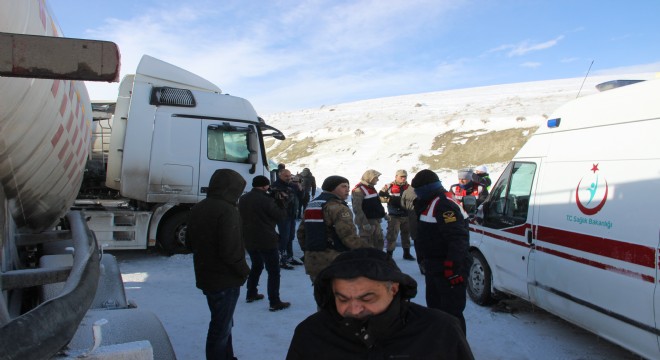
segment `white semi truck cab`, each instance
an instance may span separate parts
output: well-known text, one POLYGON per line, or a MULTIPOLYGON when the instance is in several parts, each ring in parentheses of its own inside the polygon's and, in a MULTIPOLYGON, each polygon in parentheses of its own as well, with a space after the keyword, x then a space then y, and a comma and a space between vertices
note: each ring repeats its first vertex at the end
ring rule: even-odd
POLYGON ((185 222, 189 208, 205 197, 210 178, 216 169, 226 168, 238 171, 250 185, 252 177, 259 175, 269 176, 269 167, 264 146, 264 137, 272 136, 283 141, 284 136, 280 131, 269 126, 260 118, 247 100, 222 93, 218 87, 203 78, 175 66, 145 55, 139 64, 135 75, 128 75, 121 82, 116 103, 97 103, 95 113, 98 117, 93 130, 91 156, 87 168, 90 181, 84 181, 76 206, 80 207, 89 219, 89 225, 105 249, 144 249, 155 245, 168 254, 188 252, 185 245, 185 222))

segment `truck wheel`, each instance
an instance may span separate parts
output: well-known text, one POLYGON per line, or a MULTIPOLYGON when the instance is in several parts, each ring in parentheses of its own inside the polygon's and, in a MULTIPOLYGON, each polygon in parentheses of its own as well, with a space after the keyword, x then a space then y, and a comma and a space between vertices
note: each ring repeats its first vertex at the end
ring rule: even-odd
POLYGON ((186 245, 186 240, 185 240, 187 224, 186 223, 188 211, 182 211, 175 214, 166 219, 164 223, 160 225, 157 238, 158 243, 163 252, 168 255, 179 254, 186 254, 190 252, 186 245))
POLYGON ((473 261, 469 270, 467 291, 471 299, 477 304, 484 306, 492 303, 494 299, 491 292, 492 280, 492 273, 490 267, 481 253, 477 251, 472 251, 473 261))

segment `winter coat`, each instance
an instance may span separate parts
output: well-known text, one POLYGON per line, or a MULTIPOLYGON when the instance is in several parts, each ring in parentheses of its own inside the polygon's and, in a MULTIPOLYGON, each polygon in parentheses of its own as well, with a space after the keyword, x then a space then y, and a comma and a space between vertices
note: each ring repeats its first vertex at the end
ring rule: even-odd
POLYGON ((417 215, 414 209, 414 202, 417 197, 411 185, 402 193, 401 200, 402 207, 406 209, 409 221, 410 233, 412 239, 415 240, 417 239, 417 215))
POLYGON ((186 239, 193 251, 193 261, 197 287, 205 291, 216 291, 221 289, 241 286, 246 280, 250 270, 245 257, 245 249, 241 234, 240 219, 237 202, 245 187, 246 183, 239 173, 229 169, 220 169, 215 171, 210 180, 207 197, 192 207, 189 213, 187 224, 186 239))
POLYGON ((401 197, 404 192, 410 186, 405 182, 400 184, 395 182, 391 182, 383 187, 379 193, 382 201, 387 203, 388 215, 393 216, 399 217, 403 217, 407 216, 407 211, 403 206, 401 202, 401 197))
POLYGON ((355 214, 355 224, 359 227, 369 224, 369 219, 374 219, 381 220, 385 215, 385 211, 378 196, 378 193, 370 183, 382 174, 374 170, 367 170, 363 175, 359 183, 354 188, 351 193, 351 198, 353 211, 355 214))
POLYGON ((421 263, 428 264, 435 269, 441 270, 445 261, 451 261, 454 265, 454 272, 466 276, 470 259, 468 251, 469 243, 469 235, 461 209, 455 202, 447 198, 443 187, 424 198, 417 198, 415 204, 415 210, 418 215, 417 234, 414 245, 418 259, 421 263))
POLYGON ((303 191, 308 194, 311 190, 311 196, 314 197, 316 193, 317 186, 315 178, 312 174, 310 170, 308 168, 304 168, 302 172, 300 174, 302 181, 303 191))
POLYGON ((344 253, 318 275, 314 283, 314 294, 319 310, 300 323, 295 330, 286 359, 290 360, 307 359, 473 359, 473 355, 456 318, 439 310, 430 309, 408 301, 416 295, 417 287, 416 281, 398 269, 391 259, 387 260, 386 255, 381 251, 373 249, 360 249, 344 253), (385 311, 381 313, 362 320, 342 317, 337 311, 332 286, 332 279, 337 278, 350 279, 363 276, 376 281, 391 281, 399 283, 399 291, 385 311), (360 254, 371 254, 366 257, 360 254))
POLYGON ((281 192, 287 195, 284 201, 284 205, 286 209, 287 218, 291 219, 295 218, 297 199, 297 194, 300 190, 293 184, 286 183, 279 178, 271 184, 270 189, 271 192, 281 192))
POLYGON ((282 220, 286 217, 286 212, 283 205, 278 205, 273 197, 263 190, 254 188, 252 190, 241 197, 238 205, 241 217, 243 238, 245 242, 245 246, 248 251, 261 251, 274 249, 278 247, 279 236, 275 229, 276 223, 282 220))
MULTIPOLYGON (((322 219, 326 229, 327 243, 330 244, 334 243, 335 239, 339 239, 344 247, 350 249, 354 249, 369 246, 357 234, 352 214, 347 204, 335 195, 325 191, 318 197, 311 201, 306 210, 304 218, 297 231, 297 238, 301 247, 305 249, 307 233, 315 230, 306 228, 306 222, 313 220, 310 215, 315 209, 314 202, 322 196, 328 196, 322 209, 322 219)), ((311 251, 305 250, 305 259, 304 264, 306 273, 313 278, 322 270, 326 267, 340 254, 339 250, 340 246, 329 246, 325 249, 320 251, 311 251)))
POLYGON ((450 187, 449 191, 453 194, 455 199, 462 203, 463 203, 463 197, 468 196, 473 196, 477 199, 476 204, 478 206, 485 201, 488 196, 488 191, 485 186, 484 186, 472 181, 467 184, 462 186, 459 184, 455 184, 450 187))

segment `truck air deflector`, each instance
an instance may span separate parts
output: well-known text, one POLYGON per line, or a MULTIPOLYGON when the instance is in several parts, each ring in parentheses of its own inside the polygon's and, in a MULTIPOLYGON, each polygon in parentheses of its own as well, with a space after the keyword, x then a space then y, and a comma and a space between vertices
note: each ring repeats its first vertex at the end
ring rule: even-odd
POLYGON ((196 107, 196 102, 192 92, 187 89, 183 89, 168 87, 154 87, 151 92, 150 105, 162 105, 184 107, 196 107))

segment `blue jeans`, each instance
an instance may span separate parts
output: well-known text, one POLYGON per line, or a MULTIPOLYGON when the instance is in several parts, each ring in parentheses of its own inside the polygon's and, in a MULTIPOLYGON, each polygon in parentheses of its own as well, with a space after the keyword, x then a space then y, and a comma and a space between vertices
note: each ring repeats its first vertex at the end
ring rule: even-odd
POLYGON ((279 248, 280 254, 284 254, 286 252, 287 257, 293 257, 293 248, 292 243, 295 236, 295 229, 296 221, 295 217, 290 217, 292 218, 287 218, 277 223, 278 230, 280 239, 279 240, 279 248))
POLYGON ((253 297, 258 294, 257 288, 260 276, 265 266, 265 268, 268 274, 267 283, 267 288, 268 298, 271 305, 280 303, 281 301, 279 296, 280 280, 279 254, 277 247, 270 250, 254 251, 247 251, 251 260, 251 268, 247 282, 247 298, 253 297))
POLYGON ((232 288, 227 288, 216 291, 204 291, 211 314, 211 319, 209 326, 206 343, 206 356, 207 360, 225 360, 234 358, 231 333, 231 329, 233 325, 233 316, 239 295, 240 291, 240 287, 234 287, 232 288))

